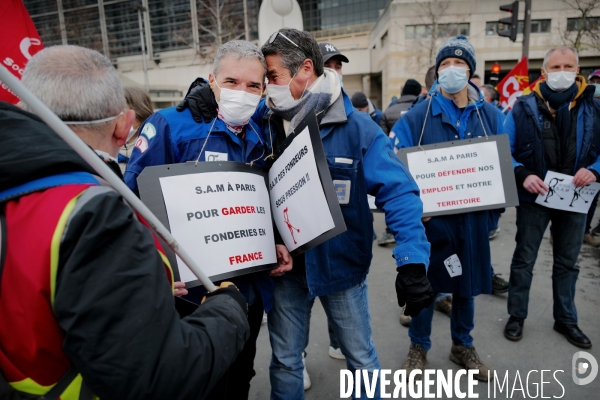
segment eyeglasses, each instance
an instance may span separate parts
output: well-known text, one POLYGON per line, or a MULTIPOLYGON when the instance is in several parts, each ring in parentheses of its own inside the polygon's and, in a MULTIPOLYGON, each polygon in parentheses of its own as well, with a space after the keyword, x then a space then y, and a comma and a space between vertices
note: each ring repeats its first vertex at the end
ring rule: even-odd
POLYGON ((279 35, 280 35, 286 39, 288 41, 298 48, 300 48, 297 44, 281 32, 279 31, 275 31, 270 37, 268 41, 268 44, 272 44, 276 39, 278 36, 279 35))

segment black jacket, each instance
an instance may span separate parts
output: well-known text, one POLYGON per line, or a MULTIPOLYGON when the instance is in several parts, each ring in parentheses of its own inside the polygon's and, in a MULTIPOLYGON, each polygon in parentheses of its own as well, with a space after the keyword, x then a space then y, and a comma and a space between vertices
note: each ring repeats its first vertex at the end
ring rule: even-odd
MULTIPOLYGON (((174 306, 174 298, 150 231, 135 219, 131 209, 114 190, 95 186, 85 191, 71 216, 61 244, 55 296, 54 313, 65 334, 63 349, 94 394, 103 399, 202 399, 225 372, 242 349, 249 335, 249 329, 245 311, 235 298, 225 294, 212 296, 191 315, 181 320, 174 306)), ((0 101, 0 191, 43 177, 71 171, 94 172, 73 150, 37 117, 0 101)))
POLYGON ((411 106, 413 102, 417 97, 413 95, 404 95, 399 98, 396 103, 387 108, 384 113, 379 123, 380 126, 386 135, 390 133, 394 124, 402 117, 402 115, 406 113, 411 106))

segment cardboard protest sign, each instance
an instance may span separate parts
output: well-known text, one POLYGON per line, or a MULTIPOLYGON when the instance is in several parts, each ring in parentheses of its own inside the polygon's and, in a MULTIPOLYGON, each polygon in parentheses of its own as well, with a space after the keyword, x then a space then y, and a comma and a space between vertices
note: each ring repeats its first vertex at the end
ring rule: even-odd
MULTIPOLYGON (((138 179, 141 197, 146 204, 168 228, 178 241, 203 268, 207 275, 214 281, 272 268, 277 264, 270 204, 265 172, 242 163, 226 162, 204 162, 196 165, 191 163, 146 167, 138 179)), ((176 265, 180 280, 192 287, 198 284, 192 272, 177 258, 176 263, 171 261, 172 266, 176 265)))
POLYGON ((576 187, 572 182, 574 177, 552 171, 548 171, 543 182, 548 186, 548 192, 544 195, 538 195, 535 202, 545 207, 567 211, 587 214, 595 196, 600 189, 600 183, 595 182, 583 187, 576 187))
POLYGON ((407 166, 420 189, 420 195, 424 208, 423 216, 444 215, 462 213, 477 210, 493 209, 519 205, 507 134, 488 137, 455 141, 402 149, 397 153, 407 166))
POLYGON ((324 153, 317 121, 313 111, 295 128, 296 133, 290 135, 276 152, 277 157, 269 172, 269 187, 274 221, 285 244, 292 255, 297 255, 345 231, 346 227, 324 153))

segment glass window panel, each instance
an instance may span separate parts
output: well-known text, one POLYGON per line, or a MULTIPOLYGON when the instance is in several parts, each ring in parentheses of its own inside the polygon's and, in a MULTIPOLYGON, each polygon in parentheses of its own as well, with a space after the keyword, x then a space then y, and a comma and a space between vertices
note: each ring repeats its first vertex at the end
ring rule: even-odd
POLYGON ((471 35, 470 34, 470 24, 468 23, 463 23, 461 24, 460 25, 460 30, 459 34, 467 36, 471 35))
POLYGON ((63 9, 65 12, 70 10, 73 9, 85 6, 95 6, 96 9, 98 5, 98 0, 62 0, 63 9))
POLYGON ((390 0, 356 0, 352 1, 328 0, 298 0, 303 15, 304 27, 305 31, 315 31, 328 29, 340 26, 340 27, 375 22, 379 16, 379 10, 385 8, 390 0))
POLYGON ((414 39, 415 37, 415 26, 409 26, 411 25, 405 27, 405 35, 406 39, 414 39))
POLYGON ((32 18, 39 14, 47 13, 52 12, 57 12, 57 1, 37 0, 24 0, 24 4, 29 13, 32 18))
POLYGON ((541 20, 541 23, 540 32, 544 33, 548 33, 551 32, 551 20, 549 19, 545 20, 541 20))
POLYGON ((110 58, 114 59, 120 57, 141 54, 140 33, 139 29, 138 12, 134 10, 129 0, 104 6, 105 13, 108 37, 110 58))
POLYGON ((103 50, 98 7, 88 8, 72 11, 64 11, 67 40, 68 44, 80 46, 93 49, 103 53, 103 50))
POLYGON ((579 25, 580 19, 576 18, 568 18, 567 21, 567 30, 570 31, 574 31, 579 29, 579 25))
POLYGON ((172 0, 167 2, 160 0, 148 0, 149 11, 152 30, 152 42, 154 52, 193 48, 193 43, 190 13, 190 4, 189 0, 172 0))
POLYGON ((62 40, 59 23, 58 22, 58 14, 52 14, 54 15, 49 15, 37 17, 32 17, 32 19, 44 46, 45 47, 62 44, 62 40))
POLYGON ((497 31, 498 27, 498 22, 486 22, 486 35, 495 35, 497 31))

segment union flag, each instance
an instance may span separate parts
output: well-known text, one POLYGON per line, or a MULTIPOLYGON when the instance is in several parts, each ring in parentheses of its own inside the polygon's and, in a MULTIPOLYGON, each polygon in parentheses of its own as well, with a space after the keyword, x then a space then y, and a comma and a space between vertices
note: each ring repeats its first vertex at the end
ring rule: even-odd
POLYGON ((504 78, 496 87, 496 89, 500 95, 500 102, 504 110, 505 109, 511 109, 516 100, 529 85, 528 62, 527 57, 523 57, 517 64, 504 78))
MULTIPOLYGON (((0 0, 0 38, 0 64, 11 72, 19 79, 21 79, 25 66, 32 56, 43 48, 42 41, 28 12, 22 0, 0 0)), ((4 83, 0 82, 0 100, 14 104, 19 103, 19 98, 4 83)))

